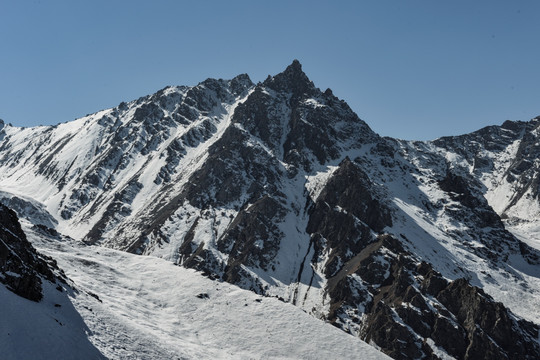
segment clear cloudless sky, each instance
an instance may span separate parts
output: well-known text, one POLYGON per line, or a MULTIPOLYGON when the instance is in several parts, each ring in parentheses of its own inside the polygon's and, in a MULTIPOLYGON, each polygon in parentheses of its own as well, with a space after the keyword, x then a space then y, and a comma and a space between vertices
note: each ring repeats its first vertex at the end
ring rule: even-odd
POLYGON ((331 88, 335 95, 347 101, 354 111, 379 134, 407 139, 427 139, 470 132, 487 125, 500 124, 506 119, 527 120, 540 114, 540 0, 462 0, 306 1, 300 0, 280 1, 179 1, 61 0, 24 1, 6 0, 0 2, 0 118, 17 126, 49 125, 67 121, 152 93, 168 85, 194 85, 209 77, 228 79, 246 72, 255 83, 280 72, 295 59, 300 60, 307 75, 321 89, 331 88))

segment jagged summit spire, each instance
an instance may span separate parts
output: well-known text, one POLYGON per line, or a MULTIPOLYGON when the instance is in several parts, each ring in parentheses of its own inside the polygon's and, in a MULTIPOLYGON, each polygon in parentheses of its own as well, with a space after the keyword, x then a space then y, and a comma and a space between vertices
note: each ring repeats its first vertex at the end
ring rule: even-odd
POLYGON ((290 69, 292 71, 302 71, 302 66, 298 59, 294 59, 292 63, 287 67, 286 71, 290 69))
POLYGON ((298 96, 307 93, 311 93, 315 88, 313 83, 303 71, 301 63, 295 58, 292 63, 282 72, 272 77, 268 77, 264 82, 263 85, 275 90, 279 90, 288 89, 292 91, 294 95, 298 96))

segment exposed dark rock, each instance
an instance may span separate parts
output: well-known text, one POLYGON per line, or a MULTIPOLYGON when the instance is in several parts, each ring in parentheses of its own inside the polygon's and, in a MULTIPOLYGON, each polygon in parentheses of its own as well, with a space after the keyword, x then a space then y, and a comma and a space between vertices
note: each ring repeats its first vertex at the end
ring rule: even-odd
POLYGON ((288 66, 285 71, 273 77, 268 78, 264 81, 263 85, 275 91, 288 92, 292 92, 292 101, 296 100, 301 97, 307 95, 309 96, 315 92, 315 86, 313 84, 302 70, 302 66, 298 60, 294 60, 291 65, 288 66))
POLYGON ((439 183, 440 188, 449 193, 453 200, 457 201, 472 210, 479 220, 478 222, 480 227, 493 227, 504 228, 500 218, 488 204, 486 200, 482 197, 475 196, 470 189, 471 180, 468 181, 448 169, 445 177, 439 183))
POLYGON ((487 359, 498 358, 521 359, 532 359, 540 355, 540 346, 537 341, 539 328, 537 325, 532 337, 525 328, 523 329, 502 303, 496 302, 480 289, 472 286, 465 279, 459 279, 450 283, 447 288, 438 294, 437 299, 451 312, 455 315, 457 320, 468 333, 470 343, 467 352, 467 358, 480 358, 487 359), (482 353, 481 349, 489 349, 482 353))
POLYGON ((397 316, 392 309, 383 302, 378 302, 372 316, 370 316, 367 329, 363 334, 363 339, 367 342, 373 342, 382 348, 382 351, 394 359, 407 359, 430 358, 431 353, 426 353, 421 340, 405 326, 396 321, 395 317, 397 316))
POLYGON ((350 160, 347 157, 340 165, 326 185, 319 196, 318 201, 325 202, 334 206, 338 206, 354 216, 375 231, 380 232, 386 226, 392 226, 391 212, 380 200, 376 198, 376 189, 365 172, 364 172, 350 160))
POLYGON ((275 225, 285 216, 286 211, 279 201, 269 196, 265 196, 242 210, 233 221, 218 242, 218 249, 224 253, 229 254, 228 267, 229 271, 233 268, 242 265, 260 268, 267 271, 279 249, 281 241, 284 235, 280 229, 275 225))
POLYGON ((36 251, 26 238, 26 236, 22 230, 15 212, 0 203, 0 283, 5 284, 8 289, 21 296, 30 300, 39 301, 43 298, 42 289, 42 280, 56 283, 56 278, 50 268, 58 269, 55 261, 47 257, 40 255, 36 251))
POLYGON ((442 278, 441 274, 431 269, 427 274, 423 275, 424 279, 421 283, 421 289, 426 293, 433 296, 437 296, 447 285, 447 281, 442 278))
POLYGON ((375 240, 372 235, 372 231, 380 231, 386 226, 391 224, 390 210, 374 196, 373 186, 367 176, 355 165, 349 159, 345 159, 334 173, 309 211, 310 216, 306 231, 313 236, 318 235, 326 240, 329 253, 329 258, 326 268, 326 276, 333 277, 347 261, 351 260, 354 255, 360 253, 367 245, 375 240))
POLYGON ((198 293, 200 294, 196 295, 197 298, 202 299, 209 299, 209 295, 206 293, 198 293))
POLYGON ((184 191, 183 196, 192 204, 202 208, 209 206, 218 206, 232 203, 238 200, 243 192, 247 192, 250 197, 254 199, 262 197, 265 192, 276 192, 279 181, 280 168, 277 159, 271 157, 260 147, 250 147, 247 143, 249 136, 243 131, 236 127, 229 127, 218 141, 209 148, 209 156, 203 167, 194 173, 184 191))
POLYGON ((357 264, 355 275, 348 275, 335 284, 329 279, 329 295, 332 300, 328 320, 345 329, 355 328, 363 340, 373 342, 387 354, 396 359, 437 358, 430 346, 424 341, 428 338, 450 355, 458 359, 532 359, 540 355, 540 347, 537 341, 539 326, 517 320, 503 305, 495 302, 480 289, 472 286, 464 279, 448 282, 426 262, 415 262, 413 255, 404 250, 397 240, 389 236, 383 236, 379 238, 380 246, 365 249, 362 261, 357 264), (360 306, 365 309, 364 317, 361 321, 349 310, 360 306), (370 267, 369 263, 377 263, 384 253, 389 266, 370 267), (358 276, 364 281, 367 287, 357 283, 358 276))
POLYGON ((280 151, 280 140, 286 130, 283 126, 284 119, 282 117, 288 115, 280 113, 279 108, 285 99, 276 99, 269 94, 262 86, 257 86, 245 102, 238 105, 234 112, 233 121, 236 123, 241 124, 244 129, 254 136, 262 140, 265 145, 275 151, 280 151))
POLYGON ((247 74, 240 74, 232 79, 230 82, 230 87, 232 94, 238 96, 242 94, 247 90, 254 86, 253 82, 251 80, 247 74))
POLYGON ((443 316, 438 316, 435 321, 432 334, 430 336, 436 344, 445 349, 447 353, 459 359, 464 359, 468 346, 467 332, 461 327, 456 326, 454 322, 448 318, 443 316))

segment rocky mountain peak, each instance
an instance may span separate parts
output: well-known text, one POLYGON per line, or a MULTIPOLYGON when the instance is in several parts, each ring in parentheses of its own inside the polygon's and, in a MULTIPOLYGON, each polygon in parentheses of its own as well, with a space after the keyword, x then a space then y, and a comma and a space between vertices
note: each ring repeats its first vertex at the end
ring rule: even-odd
POLYGON ((287 67, 290 68, 301 71, 302 70, 302 66, 298 59, 294 59, 292 63, 287 67))
POLYGON ((315 87, 313 83, 302 70, 302 66, 299 61, 295 59, 283 72, 268 78, 263 83, 263 85, 276 91, 288 91, 292 92, 293 96, 301 96, 305 94, 311 95, 314 91, 315 87))
POLYGON ((248 75, 244 73, 236 76, 230 82, 231 89, 233 93, 238 95, 240 94, 245 90, 254 86, 254 83, 253 83, 248 75))

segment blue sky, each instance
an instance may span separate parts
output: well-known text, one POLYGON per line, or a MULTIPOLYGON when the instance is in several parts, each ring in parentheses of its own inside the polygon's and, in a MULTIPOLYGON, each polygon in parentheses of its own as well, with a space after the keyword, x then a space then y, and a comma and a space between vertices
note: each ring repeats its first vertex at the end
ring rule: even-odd
POLYGON ((194 85, 208 77, 231 78, 240 73, 248 73, 255 83, 281 71, 296 58, 300 60, 307 75, 323 90, 330 86, 335 95, 346 101, 379 134, 407 139, 427 139, 470 132, 487 125, 502 123, 506 119, 527 120, 540 114, 540 1, 437 1, 433 0, 381 1, 96 1, 0 1, 0 118, 17 126, 30 126, 63 122, 152 93, 168 85, 194 85))

